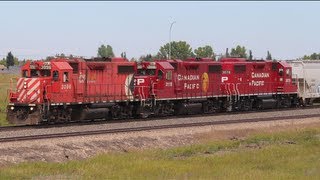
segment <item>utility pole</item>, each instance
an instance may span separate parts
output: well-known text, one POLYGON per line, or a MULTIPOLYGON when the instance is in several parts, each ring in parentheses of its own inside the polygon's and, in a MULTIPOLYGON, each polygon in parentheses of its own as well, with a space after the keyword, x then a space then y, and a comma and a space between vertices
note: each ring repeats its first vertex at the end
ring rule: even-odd
POLYGON ((168 59, 171 59, 171 32, 173 24, 177 22, 175 21, 171 23, 169 33, 169 48, 168 59))

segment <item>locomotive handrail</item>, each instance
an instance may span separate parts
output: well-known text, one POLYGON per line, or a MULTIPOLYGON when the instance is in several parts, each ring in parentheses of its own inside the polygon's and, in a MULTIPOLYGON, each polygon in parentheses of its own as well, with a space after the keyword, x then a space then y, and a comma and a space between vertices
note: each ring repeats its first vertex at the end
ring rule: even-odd
MULTIPOLYGON (((48 84, 45 86, 45 93, 46 91, 45 96, 46 98, 49 103, 48 92, 48 87, 52 86, 48 84)), ((51 91, 51 93, 52 93, 52 92, 51 91)))
MULTIPOLYGON (((10 78, 10 90, 13 91, 13 80, 15 80, 17 82, 18 81, 18 77, 12 77, 12 78, 10 78)), ((15 89, 16 90, 16 89, 15 89)), ((15 92, 16 92, 16 91, 15 92)))
MULTIPOLYGON (((268 93, 276 93, 281 92, 284 90, 280 91, 276 89, 278 88, 291 85, 292 84, 288 82, 284 82, 284 84, 278 86, 278 82, 265 82, 265 85, 261 86, 251 86, 247 85, 251 82, 246 82, 242 83, 235 83, 237 84, 229 83, 222 83, 223 87, 224 85, 224 90, 222 87, 221 92, 223 95, 223 91, 228 96, 237 96, 245 94, 252 94, 252 93, 256 95, 268 93)), ((309 92, 315 93, 317 92, 315 88, 311 89, 308 89, 309 92)))
POLYGON ((238 96, 237 95, 238 100, 237 98, 238 102, 240 99, 240 92, 238 88, 238 85, 241 83, 237 83, 236 85, 236 89, 238 96))
POLYGON ((152 88, 151 86, 152 95, 155 95, 155 84, 156 86, 157 82, 152 82, 152 88))

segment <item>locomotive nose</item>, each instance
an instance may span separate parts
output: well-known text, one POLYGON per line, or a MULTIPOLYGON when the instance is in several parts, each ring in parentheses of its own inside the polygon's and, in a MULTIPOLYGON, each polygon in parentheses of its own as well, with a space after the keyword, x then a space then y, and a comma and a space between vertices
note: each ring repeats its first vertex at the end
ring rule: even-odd
POLYGON ((18 102, 28 103, 32 103, 40 100, 40 86, 41 84, 39 79, 37 78, 20 78, 17 83, 17 85, 18 99, 17 97, 18 102))

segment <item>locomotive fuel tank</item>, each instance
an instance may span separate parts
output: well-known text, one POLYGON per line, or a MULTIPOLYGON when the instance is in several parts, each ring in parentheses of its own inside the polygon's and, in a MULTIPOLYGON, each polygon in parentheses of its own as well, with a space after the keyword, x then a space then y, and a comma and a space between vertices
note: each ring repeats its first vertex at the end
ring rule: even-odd
POLYGON ((261 108, 264 109, 268 109, 275 108, 277 105, 278 101, 275 99, 262 99, 262 101, 261 108))
POLYGON ((175 111, 177 115, 190 114, 194 114, 203 112, 202 111, 202 107, 203 107, 202 103, 180 103, 176 105, 175 111))
POLYGON ((257 106, 261 109, 266 109, 275 108, 277 104, 277 100, 275 99, 274 99, 272 95, 260 95, 256 97, 260 100, 259 101, 257 101, 261 103, 257 106))
POLYGON ((107 118, 109 113, 109 109, 107 108, 96 108, 92 109, 83 109, 83 111, 81 113, 80 120, 84 120, 97 119, 103 119, 107 118))

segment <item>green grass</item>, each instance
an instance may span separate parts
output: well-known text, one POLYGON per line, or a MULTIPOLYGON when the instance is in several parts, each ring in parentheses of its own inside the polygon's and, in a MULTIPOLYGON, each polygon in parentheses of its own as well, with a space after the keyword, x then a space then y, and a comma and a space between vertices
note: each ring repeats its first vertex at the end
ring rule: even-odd
MULTIPOLYGON (((8 123, 6 120, 6 107, 8 103, 8 93, 7 95, 8 90, 10 87, 10 82, 12 78, 18 77, 18 75, 14 74, 6 74, 0 73, 0 126, 5 125, 9 124, 8 123)), ((13 86, 15 86, 15 83, 13 83, 13 86)))
POLYGON ((262 134, 253 136, 243 140, 238 140, 234 141, 230 140, 210 142, 165 150, 155 150, 139 151, 124 153, 113 153, 103 154, 87 160, 79 161, 71 161, 64 163, 46 163, 42 162, 32 163, 25 163, 0 169, 0 179, 22 179, 39 178, 46 179, 50 178, 55 179, 320 179, 320 129, 294 131, 271 134, 262 134))

